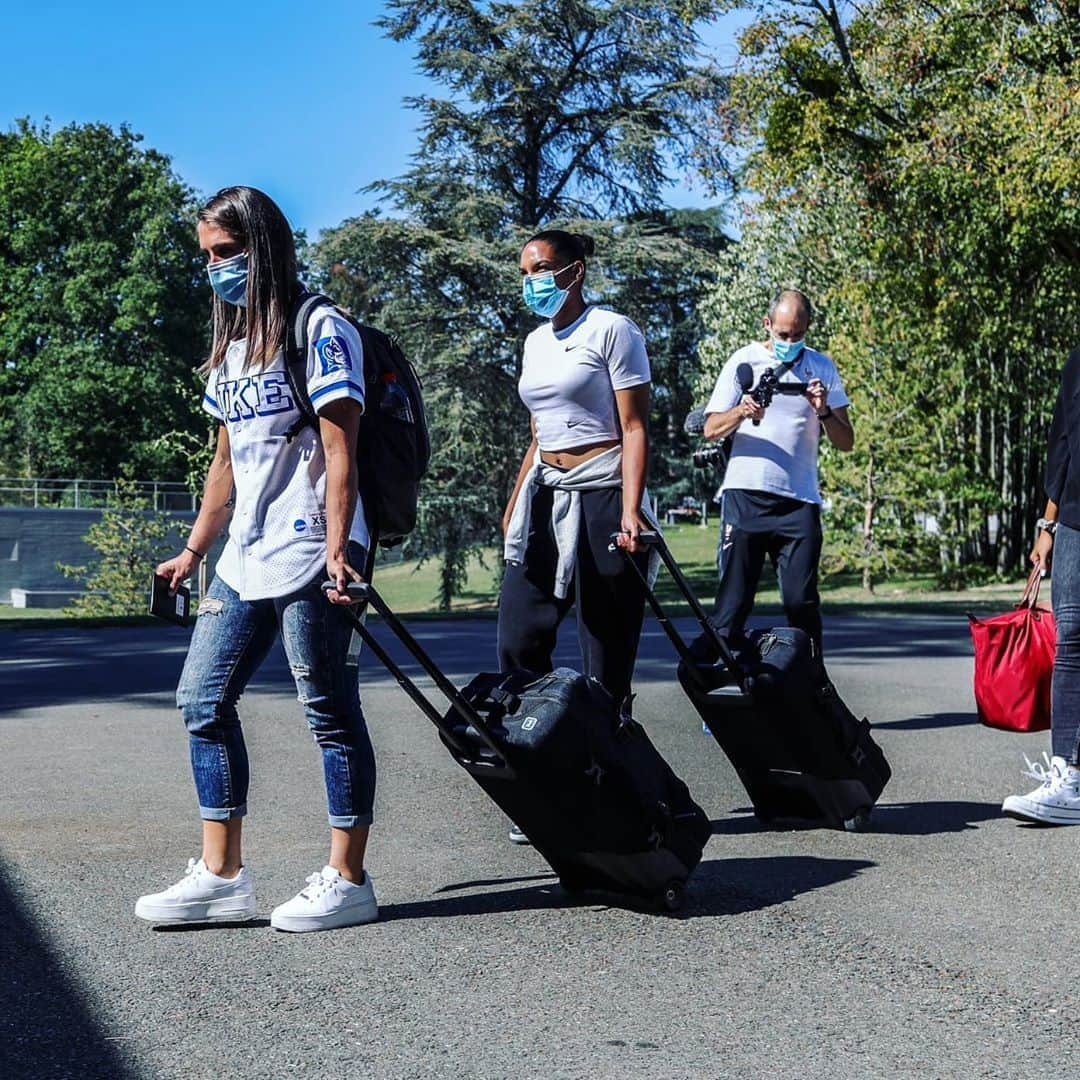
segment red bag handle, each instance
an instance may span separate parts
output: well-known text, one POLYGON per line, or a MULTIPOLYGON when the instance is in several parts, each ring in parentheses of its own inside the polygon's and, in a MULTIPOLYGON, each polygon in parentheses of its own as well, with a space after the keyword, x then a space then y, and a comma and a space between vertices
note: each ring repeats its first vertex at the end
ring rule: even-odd
POLYGON ((1035 566, 1028 580, 1017 608, 1026 608, 1032 612, 1036 609, 1043 573, 1039 566, 1035 566))

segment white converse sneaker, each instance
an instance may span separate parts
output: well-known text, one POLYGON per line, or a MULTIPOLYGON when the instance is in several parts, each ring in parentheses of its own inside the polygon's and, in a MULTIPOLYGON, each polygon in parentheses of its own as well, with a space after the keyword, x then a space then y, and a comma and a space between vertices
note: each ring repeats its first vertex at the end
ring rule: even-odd
POLYGON ((251 920, 257 912, 253 881, 247 867, 242 867, 236 878, 226 879, 211 873, 201 859, 189 859, 185 876, 178 882, 162 892, 141 896, 135 906, 135 916, 154 923, 190 923, 251 920))
POLYGON ((1080 825, 1080 768, 1069 765, 1060 757, 1046 758, 1047 766, 1026 760, 1029 770, 1024 774, 1040 781, 1040 786, 1029 794, 1021 796, 1010 796, 1003 801, 1002 809, 1005 814, 1021 820, 1060 825, 1075 824, 1080 825))
POLYGON ((324 930, 372 922, 378 918, 378 907, 370 874, 366 873, 360 885, 347 880, 334 867, 324 866, 321 872, 310 875, 306 880, 306 887, 290 900, 274 909, 271 915, 271 926, 281 931, 300 932, 324 930))

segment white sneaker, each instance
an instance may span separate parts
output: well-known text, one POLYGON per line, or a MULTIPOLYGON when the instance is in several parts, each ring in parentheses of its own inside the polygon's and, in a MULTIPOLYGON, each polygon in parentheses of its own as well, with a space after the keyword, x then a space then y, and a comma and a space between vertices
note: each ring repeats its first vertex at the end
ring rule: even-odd
POLYGON ((193 923, 223 921, 246 921, 255 917, 256 905, 253 880, 247 868, 243 866, 236 878, 226 879, 211 873, 201 859, 189 859, 185 876, 178 882, 162 892, 141 896, 135 906, 135 916, 154 923, 193 923))
POLYGON ((531 845, 530 839, 516 823, 511 822, 508 834, 508 838, 512 843, 520 845, 531 845))
POLYGON ((1080 768, 1069 765, 1060 757, 1049 758, 1044 754, 1048 767, 1026 760, 1029 770, 1024 774, 1040 781, 1040 786, 1029 794, 1021 796, 1010 796, 1003 801, 1002 809, 1005 814, 1021 820, 1060 825, 1080 824, 1080 768))
POLYGON ((356 884, 346 879, 334 868, 327 865, 318 873, 310 875, 306 880, 306 887, 290 900, 274 909, 271 915, 271 926, 281 931, 302 932, 331 929, 372 922, 378 918, 378 907, 370 874, 366 872, 362 883, 356 884))

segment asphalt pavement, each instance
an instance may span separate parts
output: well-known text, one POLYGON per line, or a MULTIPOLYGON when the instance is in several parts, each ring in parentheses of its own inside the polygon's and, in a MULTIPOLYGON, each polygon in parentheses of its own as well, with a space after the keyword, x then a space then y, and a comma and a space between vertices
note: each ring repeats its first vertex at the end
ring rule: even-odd
MULTIPOLYGON (((1075 979, 1080 830, 1029 828, 999 816, 1002 796, 1031 787, 1019 769, 1048 739, 987 731, 974 722, 968 629, 962 616, 890 615, 826 618, 827 659, 833 679, 855 712, 868 715, 895 772, 868 833, 767 830, 754 821, 739 782, 674 680, 671 649, 656 623, 647 623, 636 680, 638 717, 714 821, 714 833, 679 914, 666 915, 598 893, 568 899, 537 852, 509 844, 501 814, 443 750, 430 725, 369 656, 363 659, 363 699, 378 758, 379 784, 369 863, 381 906, 380 923, 331 933, 286 936, 270 930, 266 917, 325 861, 325 808, 320 765, 280 652, 272 654, 241 704, 253 764, 245 854, 256 881, 260 919, 245 926, 158 931, 132 917, 134 899, 177 880, 197 848, 198 824, 183 728, 171 698, 186 646, 185 632, 168 627, 0 632, 0 1078, 336 1077, 1009 1078, 1068 1075, 1080 1059, 1080 983, 1075 979)), ((413 630, 452 676, 462 680, 493 661, 493 621, 414 623, 413 630)), ((577 666, 572 624, 563 639, 560 659, 577 666)))

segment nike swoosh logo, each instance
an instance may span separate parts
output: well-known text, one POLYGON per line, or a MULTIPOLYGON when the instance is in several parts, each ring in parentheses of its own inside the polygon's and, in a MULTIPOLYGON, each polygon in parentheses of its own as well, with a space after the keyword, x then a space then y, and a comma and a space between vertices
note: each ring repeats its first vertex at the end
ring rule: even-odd
POLYGON ((578 344, 565 345, 565 351, 569 351, 582 347, 578 344))
POLYGON ((580 419, 570 421, 566 421, 566 425, 569 429, 577 426, 583 421, 580 419))

